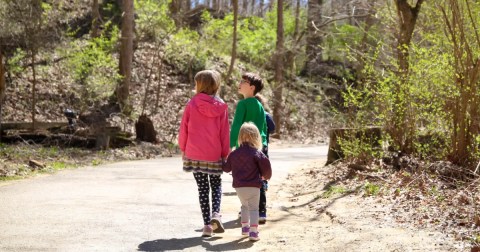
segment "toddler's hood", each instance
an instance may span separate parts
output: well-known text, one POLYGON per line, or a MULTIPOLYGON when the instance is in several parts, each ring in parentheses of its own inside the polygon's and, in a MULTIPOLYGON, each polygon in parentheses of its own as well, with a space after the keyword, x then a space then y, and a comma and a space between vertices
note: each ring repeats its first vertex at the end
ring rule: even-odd
POLYGON ((217 96, 212 96, 202 93, 198 94, 197 94, 192 98, 191 102, 192 106, 196 109, 202 114, 208 117, 217 117, 223 115, 227 109, 227 105, 222 99, 217 96))

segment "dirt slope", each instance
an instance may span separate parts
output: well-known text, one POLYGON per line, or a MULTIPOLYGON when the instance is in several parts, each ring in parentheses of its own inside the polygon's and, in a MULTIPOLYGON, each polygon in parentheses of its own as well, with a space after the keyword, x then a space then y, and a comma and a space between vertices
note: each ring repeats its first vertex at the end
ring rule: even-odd
POLYGON ((355 193, 345 193, 333 194, 327 198, 321 195, 325 192, 325 186, 331 181, 331 177, 335 172, 332 167, 324 167, 325 160, 319 160, 297 168, 296 172, 290 174, 280 188, 272 188, 269 193, 270 204, 269 221, 266 225, 262 226, 264 240, 254 246, 256 251, 402 251, 465 251, 464 244, 449 237, 445 234, 437 231, 416 228, 411 224, 399 223, 389 214, 391 206, 375 197, 363 197, 355 193))

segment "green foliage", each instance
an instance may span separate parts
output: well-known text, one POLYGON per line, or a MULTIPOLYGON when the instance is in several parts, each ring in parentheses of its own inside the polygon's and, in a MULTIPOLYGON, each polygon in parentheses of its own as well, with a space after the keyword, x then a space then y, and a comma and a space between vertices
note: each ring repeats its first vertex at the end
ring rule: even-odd
POLYGON ((165 51, 165 56, 171 63, 176 65, 179 69, 186 73, 191 72, 193 73, 201 70, 205 68, 205 64, 207 59, 207 51, 203 50, 203 45, 199 41, 200 37, 198 33, 194 31, 185 28, 180 30, 172 36, 169 42, 166 46, 165 51))
POLYGON ((42 148, 39 150, 39 154, 42 156, 48 157, 50 156, 54 156, 58 155, 59 151, 59 148, 54 146, 50 147, 42 148))
MULTIPOLYGON (((256 65, 264 65, 269 63, 275 50, 276 38, 276 30, 277 18, 276 7, 273 10, 266 13, 264 18, 255 16, 243 17, 239 17, 237 31, 237 54, 239 58, 248 63, 256 65)), ((202 41, 213 53, 218 54, 231 55, 233 31, 233 13, 227 14, 224 19, 213 19, 206 11, 202 16, 205 23, 202 28, 202 41)), ((284 28, 285 44, 287 48, 294 46, 292 41, 295 25, 295 17, 291 11, 284 11, 284 28)), ((302 11, 300 19, 304 20, 304 11, 302 11)))
POLYGON ((364 33, 361 27, 348 24, 333 25, 326 34, 324 45, 325 48, 324 53, 324 57, 331 60, 342 61, 345 57, 345 51, 351 46, 360 44, 364 33))
POLYGON ((98 166, 102 164, 102 160, 98 159, 93 159, 92 162, 92 166, 98 166))
MULTIPOLYGON (((346 45, 344 50, 348 55, 348 59, 355 64, 363 64, 358 76, 362 78, 362 82, 355 86, 347 88, 343 95, 347 111, 344 120, 348 127, 359 127, 370 124, 378 125, 390 132, 394 132, 399 125, 404 125, 413 131, 405 131, 401 138, 388 143, 399 149, 399 144, 411 138, 413 142, 413 153, 423 158, 441 159, 447 155, 450 142, 450 135, 453 118, 455 113, 449 109, 460 93, 454 85, 454 70, 451 64, 454 60, 450 42, 443 33, 444 25, 438 10, 426 4, 422 10, 423 18, 417 24, 418 37, 422 40, 412 40, 412 44, 408 47, 409 53, 409 72, 405 79, 401 79, 397 63, 396 49, 390 45, 396 43, 387 36, 374 37, 367 45, 376 44, 361 54, 351 46, 346 45)), ((344 25, 340 31, 353 33, 352 42, 348 42, 341 36, 330 42, 340 46, 344 43, 355 43, 361 38, 354 28, 344 25)), ((382 23, 372 28, 375 32, 383 29, 379 26, 390 27, 396 27, 396 20, 386 18, 382 18, 382 23)), ((364 148, 357 146, 358 151, 352 151, 356 142, 352 142, 348 148, 347 152, 357 156, 364 148)), ((390 139, 395 136, 383 136, 390 139)), ((380 10, 380 15, 386 14, 380 10)), ((362 141, 357 141, 360 146, 362 141)))
POLYGON ((228 14, 222 19, 215 19, 211 17, 210 13, 206 11, 202 13, 202 19, 204 23, 202 27, 201 34, 202 43, 210 46, 205 46, 204 49, 209 51, 209 53, 221 54, 228 55, 231 53, 233 33, 233 13, 228 14))
POLYGON ((341 147, 342 152, 344 155, 344 159, 351 162, 354 161, 371 162, 375 158, 381 157, 382 150, 378 147, 381 144, 375 144, 376 139, 372 140, 366 137, 362 137, 358 138, 359 137, 340 138, 336 139, 341 147))
POLYGON ((335 195, 342 194, 344 194, 351 191, 346 188, 341 186, 330 186, 326 191, 322 193, 321 198, 329 198, 335 195))
POLYGON ((103 35, 97 38, 93 38, 87 41, 77 40, 73 41, 69 50, 65 52, 68 57, 69 72, 73 79, 82 85, 83 89, 80 96, 89 101, 96 101, 103 100, 112 95, 116 84, 122 78, 118 73, 118 60, 115 59, 112 54, 117 44, 119 33, 118 28, 113 27, 110 36, 103 35))
POLYGON ((167 36, 174 32, 175 28, 175 24, 168 14, 168 5, 170 1, 164 0, 135 0, 135 12, 137 17, 135 21, 138 35, 142 38, 164 42, 167 36))
POLYGON ((49 165, 53 170, 61 170, 67 168, 68 166, 65 162, 57 161, 53 162, 49 165))
POLYGON ((342 94, 344 101, 344 107, 346 111, 338 117, 342 119, 347 128, 344 135, 337 138, 338 143, 344 156, 347 161, 359 161, 368 163, 381 156, 382 151, 380 147, 382 143, 386 139, 379 139, 380 135, 373 135, 371 127, 381 126, 382 122, 379 116, 375 101, 377 94, 371 87, 371 83, 367 82, 360 86, 348 86, 342 94))
POLYGON ((25 69, 23 66, 23 62, 27 56, 26 52, 20 48, 17 48, 14 54, 11 58, 9 58, 6 65, 7 65, 7 68, 10 74, 16 75, 22 73, 25 69))
POLYGON ((369 182, 366 182, 363 188, 365 193, 365 196, 375 196, 379 194, 380 190, 380 186, 369 182))

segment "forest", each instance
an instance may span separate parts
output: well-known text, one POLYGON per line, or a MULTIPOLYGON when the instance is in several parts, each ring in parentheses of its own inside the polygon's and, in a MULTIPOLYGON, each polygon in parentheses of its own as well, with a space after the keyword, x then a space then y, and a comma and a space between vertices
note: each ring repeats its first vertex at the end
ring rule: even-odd
MULTIPOLYGON (((480 169, 480 6, 479 0, 384 0, 231 0, 2 0, 0 5, 0 159, 4 165, 0 170, 1 177, 21 176, 25 172, 24 161, 33 156, 50 166, 61 167, 69 164, 62 155, 73 155, 70 147, 85 147, 105 150, 109 147, 122 147, 136 145, 134 139, 159 145, 169 153, 174 152, 182 108, 192 95, 193 75, 202 69, 214 69, 222 74, 222 86, 219 94, 228 104, 231 119, 238 99, 237 87, 242 72, 256 72, 263 78, 266 86, 262 93, 268 100, 267 110, 272 112, 278 130, 272 137, 285 142, 298 142, 306 144, 326 144, 327 139, 336 139, 334 164, 341 163, 362 170, 390 169, 413 174, 427 171, 449 182, 446 187, 466 191, 470 202, 478 202, 477 182, 480 169)), ((166 153, 142 150, 133 155, 138 158, 166 153)), ((470 213, 467 218, 478 226, 480 222, 477 213, 470 213)), ((101 158, 88 161, 97 163, 101 158)))

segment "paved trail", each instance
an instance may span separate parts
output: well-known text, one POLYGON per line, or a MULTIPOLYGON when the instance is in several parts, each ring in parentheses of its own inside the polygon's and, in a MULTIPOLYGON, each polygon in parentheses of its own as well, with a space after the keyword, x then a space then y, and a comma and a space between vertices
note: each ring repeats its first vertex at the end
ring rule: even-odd
MULTIPOLYGON (((203 224, 199 208, 196 187, 192 174, 182 172, 180 157, 149 160, 126 162, 61 171, 54 175, 0 184, 0 251, 169 251, 173 250, 200 251, 254 250, 255 244, 239 237, 237 214, 240 204, 231 185, 232 180, 229 174, 223 174, 223 194, 222 211, 227 233, 208 239, 200 238, 203 224)), ((271 189, 285 180, 289 171, 297 166, 310 160, 324 158, 327 152, 327 146, 297 148, 271 149, 270 154, 274 171, 271 183, 271 189)))

